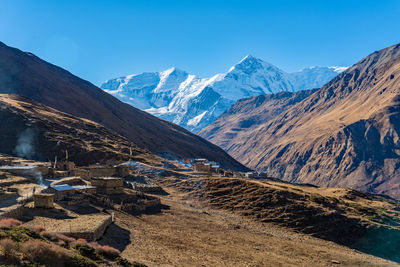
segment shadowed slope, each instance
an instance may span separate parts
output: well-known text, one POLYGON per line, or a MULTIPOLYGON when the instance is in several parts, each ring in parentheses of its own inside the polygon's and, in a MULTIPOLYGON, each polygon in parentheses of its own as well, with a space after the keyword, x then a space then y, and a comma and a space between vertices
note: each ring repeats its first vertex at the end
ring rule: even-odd
POLYGON ((53 160, 56 155, 60 160, 65 158, 66 150, 68 150, 69 159, 80 165, 85 165, 109 161, 115 162, 119 160, 128 160, 131 147, 134 160, 156 164, 160 164, 161 159, 147 151, 139 148, 131 143, 126 139, 111 131, 101 125, 91 121, 60 112, 19 95, 0 95, 0 120, 2 124, 2 130, 0 136, 0 151, 7 154, 18 155, 29 158, 47 161, 53 160))
POLYGON ((9 47, 0 42, 0 93, 22 95, 45 105, 70 114, 92 120, 120 134, 138 146, 149 150, 154 153, 161 154, 171 154, 181 157, 203 157, 220 162, 227 168, 240 169, 245 168, 225 153, 222 149, 178 126, 150 115, 121 102, 92 84, 75 76, 68 72, 54 65, 48 63, 29 53, 25 53, 17 49, 9 47))
POLYGON ((400 197, 400 96, 400 44, 373 53, 339 75, 315 93, 250 133, 246 141, 239 144, 230 153, 241 162, 259 170, 267 171, 270 176, 282 178, 294 182, 312 183, 323 186, 350 187, 364 191, 388 194, 395 197, 400 197))

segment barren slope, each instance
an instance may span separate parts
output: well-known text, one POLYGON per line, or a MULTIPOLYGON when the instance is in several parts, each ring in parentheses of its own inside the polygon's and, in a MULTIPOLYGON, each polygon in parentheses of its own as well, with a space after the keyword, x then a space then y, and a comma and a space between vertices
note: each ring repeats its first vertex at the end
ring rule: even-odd
POLYGON ((138 147, 131 143, 126 139, 117 134, 94 122, 67 114, 58 111, 21 96, 17 95, 3 95, 0 95, 0 120, 2 125, 0 135, 0 151, 4 153, 47 161, 51 159, 52 161, 57 154, 59 159, 65 158, 65 150, 68 150, 69 159, 81 165, 83 165, 110 160, 115 161, 129 159, 129 149, 132 148, 134 158, 137 160, 151 162, 160 162, 161 159, 147 151, 138 147))
POLYGON ((0 42, 0 93, 23 95, 38 102, 61 111, 97 122, 125 137, 139 147, 147 149, 156 154, 171 154, 185 158, 194 157, 202 157, 219 162, 227 168, 242 169, 244 167, 218 147, 180 127, 171 123, 157 118, 145 112, 139 110, 121 102, 92 84, 75 76, 68 72, 54 65, 48 63, 29 53, 25 53, 17 49, 9 47, 0 42))
POLYGON ((339 75, 315 93, 250 133, 246 141, 239 143, 229 153, 250 167, 266 171, 269 175, 290 181, 311 183, 322 186, 349 187, 365 191, 388 194, 400 198, 400 44, 373 53, 339 75))
POLYGON ((171 207, 158 216, 146 216, 136 219, 133 238, 136 242, 128 247, 125 253, 143 261, 151 254, 158 255, 158 264, 167 262, 174 265, 189 259, 209 265, 260 266, 292 265, 303 266, 329 266, 331 258, 340 261, 343 265, 356 266, 365 266, 374 265, 372 258, 361 260, 362 254, 351 252, 346 248, 320 239, 330 240, 371 254, 399 262, 398 250, 400 245, 398 241, 400 214, 397 210, 398 202, 365 194, 352 190, 336 188, 321 188, 288 184, 270 180, 260 181, 230 178, 201 178, 178 179, 171 177, 157 180, 170 195, 163 197, 163 203, 171 207), (152 247, 143 255, 141 247, 152 247), (183 204, 176 205, 177 197, 183 204))
POLYGON ((259 127, 263 125, 291 107, 304 99, 317 90, 313 90, 307 90, 296 92, 282 92, 274 94, 262 95, 238 100, 229 110, 225 112, 211 124, 198 133, 199 135, 215 144, 219 146, 229 153, 235 150, 236 146, 244 143, 248 141, 250 142, 248 135, 259 127))
POLYGON ((349 248, 304 234, 295 232, 287 228, 277 226, 271 223, 261 223, 228 211, 211 207, 204 202, 192 196, 192 193, 181 192, 171 186, 162 186, 169 194, 161 196, 162 202, 168 208, 157 214, 149 214, 133 217, 116 211, 116 223, 108 229, 102 242, 118 248, 123 251, 122 255, 128 259, 137 260, 149 266, 308 266, 336 266, 332 261, 339 261, 342 266, 396 266, 396 263, 353 250, 349 248))

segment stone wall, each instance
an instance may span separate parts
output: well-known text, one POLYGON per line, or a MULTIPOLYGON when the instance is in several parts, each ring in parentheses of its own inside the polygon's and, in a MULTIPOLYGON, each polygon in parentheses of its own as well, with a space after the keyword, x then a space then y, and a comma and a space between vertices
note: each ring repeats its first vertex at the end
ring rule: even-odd
POLYGON ((24 205, 18 205, 13 209, 0 213, 0 219, 11 218, 13 218, 18 219, 22 217, 26 211, 26 209, 24 205))
POLYGON ((83 238, 89 241, 95 241, 101 238, 103 235, 108 226, 113 222, 112 217, 111 215, 106 219, 97 227, 92 231, 84 232, 59 232, 62 234, 76 238, 83 238))
POLYGON ((89 167, 90 177, 106 177, 113 176, 116 174, 116 170, 114 167, 110 166, 111 167, 106 166, 102 167, 104 166, 99 167, 95 166, 97 167, 89 167))
POLYGON ((34 207, 37 208, 53 208, 54 206, 54 194, 35 194, 33 195, 34 203, 34 207))

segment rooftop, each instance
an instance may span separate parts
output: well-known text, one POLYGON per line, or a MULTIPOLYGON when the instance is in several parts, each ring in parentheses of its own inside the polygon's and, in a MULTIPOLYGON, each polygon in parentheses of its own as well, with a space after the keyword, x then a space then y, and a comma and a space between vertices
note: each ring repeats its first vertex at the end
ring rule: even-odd
POLYGON ((57 191, 62 191, 75 190, 75 188, 69 185, 65 184, 61 185, 53 185, 49 187, 52 188, 56 190, 57 191))
POLYGON ((86 185, 75 185, 71 187, 75 188, 74 189, 78 190, 82 189, 86 189, 95 188, 94 186, 86 185))
POLYGON ((92 180, 119 180, 123 178, 117 177, 93 177, 92 180))

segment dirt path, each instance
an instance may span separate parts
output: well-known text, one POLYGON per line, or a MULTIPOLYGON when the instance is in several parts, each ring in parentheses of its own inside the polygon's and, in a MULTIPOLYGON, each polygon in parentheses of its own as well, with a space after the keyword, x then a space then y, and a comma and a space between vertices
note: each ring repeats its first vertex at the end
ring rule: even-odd
POLYGON ((108 230, 102 242, 111 244, 123 250, 123 257, 144 263, 150 266, 397 266, 396 264, 382 259, 358 252, 336 244, 301 234, 295 233, 290 230, 266 224, 255 223, 238 216, 221 211, 202 206, 202 204, 171 188, 164 188, 170 195, 162 197, 162 203, 170 207, 158 214, 134 216, 116 213, 116 224, 108 230), (339 261, 340 265, 336 264, 332 261, 339 261))

